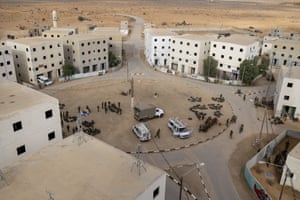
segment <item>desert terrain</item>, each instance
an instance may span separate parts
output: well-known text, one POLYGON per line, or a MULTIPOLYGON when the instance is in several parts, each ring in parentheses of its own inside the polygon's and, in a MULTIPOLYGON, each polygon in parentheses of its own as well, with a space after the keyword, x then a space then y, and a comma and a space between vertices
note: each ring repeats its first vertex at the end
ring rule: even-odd
POLYGON ((56 10, 58 15, 58 26, 65 27, 78 27, 80 32, 86 32, 88 29, 88 25, 95 25, 99 27, 112 26, 119 26, 121 20, 127 20, 127 18, 113 15, 119 13, 133 15, 143 18, 147 22, 153 23, 158 27, 179 27, 183 28, 196 27, 231 27, 241 29, 247 29, 251 26, 267 35, 271 29, 280 28, 285 31, 300 32, 300 0, 286 1, 269 1, 255 0, 242 1, 198 0, 199 1, 191 0, 184 1, 174 0, 166 0, 162 1, 152 0, 113 0, 109 1, 101 0, 94 0, 81 2, 75 0, 61 1, 40 1, 14 0, 10 1, 6 0, 0 0, 0 12, 1 16, 0 23, 0 36, 1 40, 6 39, 7 34, 13 34, 18 37, 20 37, 28 35, 28 29, 37 28, 45 25, 52 26, 52 10, 56 10), (176 26, 176 23, 180 23, 184 21, 189 25, 176 26), (78 20, 79 15, 89 20, 83 21, 78 20))

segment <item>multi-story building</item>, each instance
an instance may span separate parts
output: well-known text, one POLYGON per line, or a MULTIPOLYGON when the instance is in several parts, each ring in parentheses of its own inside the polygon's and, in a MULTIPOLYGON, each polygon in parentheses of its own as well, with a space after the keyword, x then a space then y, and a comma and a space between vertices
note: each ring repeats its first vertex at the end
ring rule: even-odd
POLYGON ((122 151, 107 144, 88 135, 82 135, 79 137, 71 136, 63 140, 56 145, 51 145, 44 148, 29 157, 23 159, 6 168, 3 171, 4 178, 9 173, 8 185, 5 185, 0 191, 1 198, 13 200, 18 199, 62 199, 66 200, 83 199, 95 200, 99 199, 124 200, 164 200, 166 192, 166 173, 162 170, 149 164, 138 164, 143 162, 122 151), (78 144, 80 138, 85 140, 78 144))
POLYGON ((169 66, 170 64, 170 55, 171 47, 170 47, 172 36, 178 35, 177 34, 166 29, 145 29, 144 31, 144 35, 145 49, 144 54, 147 61, 151 66, 169 66))
POLYGON ((62 74, 62 68, 64 63, 63 50, 63 46, 60 40, 56 40, 39 37, 34 37, 30 38, 22 38, 14 40, 7 40, 6 45, 12 48, 13 59, 15 66, 16 74, 18 82, 25 82, 37 85, 37 77, 41 75, 47 76, 49 79, 54 80, 58 79, 62 74))
POLYGON ((78 73, 84 73, 93 72, 101 70, 107 70, 109 66, 108 65, 108 41, 106 37, 92 34, 80 34, 63 38, 65 63, 72 64, 76 69, 78 73))
POLYGON ((12 53, 11 48, 6 46, 0 46, 0 80, 7 80, 16 81, 16 77, 15 70, 12 53))
POLYGON ((173 36, 170 45, 171 49, 170 54, 171 61, 169 63, 169 69, 173 71, 188 74, 203 74, 203 64, 204 60, 208 57, 210 49, 210 41, 218 37, 213 35, 209 36, 199 35, 194 35, 188 34, 190 35, 173 36))
POLYGON ((96 27, 92 33, 99 36, 100 37, 106 37, 108 41, 108 47, 109 51, 113 53, 119 60, 120 61, 122 61, 122 51, 123 45, 122 36, 120 32, 119 28, 115 27, 96 27))
POLYGON ((218 70, 219 70, 227 75, 231 76, 231 78, 236 79, 238 78, 240 65, 245 59, 250 60, 259 55, 260 49, 260 43, 258 38, 252 36, 235 34, 233 35, 228 35, 221 35, 215 40, 211 41, 211 45, 210 56, 211 56, 218 61, 218 70))
POLYGON ((278 38, 270 37, 265 37, 264 40, 262 50, 262 54, 270 55, 269 56, 271 60, 271 65, 276 66, 283 66, 281 65, 288 66, 299 66, 300 64, 300 40, 295 40, 278 38))
POLYGON ((25 155, 29 155, 43 147, 56 142, 62 140, 62 132, 60 122, 59 104, 58 100, 45 94, 39 92, 11 81, 3 80, 0 83, 0 141, 0 168, 4 167, 11 164, 25 155))
POLYGON ((289 117, 293 119, 296 118, 300 118, 300 96, 299 92, 300 82, 300 67, 290 67, 282 66, 279 73, 276 88, 276 90, 274 94, 274 106, 275 116, 285 116, 289 117))
POLYGON ((45 30, 42 34, 43 37, 46 38, 52 38, 59 39, 67 36, 74 35, 78 34, 78 29, 76 28, 71 28, 55 27, 51 27, 50 30, 45 30))

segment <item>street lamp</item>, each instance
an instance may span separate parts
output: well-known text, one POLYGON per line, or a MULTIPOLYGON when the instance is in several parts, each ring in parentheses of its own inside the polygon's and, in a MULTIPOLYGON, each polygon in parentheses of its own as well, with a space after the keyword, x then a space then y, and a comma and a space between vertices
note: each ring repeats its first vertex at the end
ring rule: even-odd
POLYGON ((198 169, 203 166, 205 166, 205 163, 201 162, 202 163, 195 163, 195 167, 197 168, 194 168, 194 167, 185 173, 180 177, 180 187, 179 200, 183 199, 182 198, 183 181, 183 177, 187 175, 193 171, 194 169, 198 169))
POLYGON ((294 175, 290 170, 286 164, 284 165, 286 166, 283 166, 279 165, 264 161, 260 161, 257 163, 262 164, 270 164, 270 165, 282 168, 286 168, 285 173, 285 175, 282 187, 280 193, 279 200, 283 199, 282 198, 283 192, 287 178, 288 177, 292 179, 294 175))

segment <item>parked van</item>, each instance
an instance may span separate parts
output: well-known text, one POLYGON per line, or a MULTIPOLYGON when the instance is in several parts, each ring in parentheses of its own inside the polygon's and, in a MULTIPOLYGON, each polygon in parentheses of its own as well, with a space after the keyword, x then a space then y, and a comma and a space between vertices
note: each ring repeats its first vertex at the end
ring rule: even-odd
POLYGON ((38 82, 39 83, 46 86, 53 84, 53 81, 48 78, 48 77, 41 75, 42 76, 38 76, 37 80, 38 82))
POLYGON ((150 131, 147 126, 143 123, 138 123, 140 124, 133 125, 132 128, 133 133, 136 135, 141 142, 149 141, 151 139, 151 135, 150 131))
POLYGON ((168 121, 168 126, 172 132, 174 136, 176 136, 182 139, 187 138, 191 135, 192 131, 192 130, 187 128, 185 124, 177 118, 169 118, 168 121))

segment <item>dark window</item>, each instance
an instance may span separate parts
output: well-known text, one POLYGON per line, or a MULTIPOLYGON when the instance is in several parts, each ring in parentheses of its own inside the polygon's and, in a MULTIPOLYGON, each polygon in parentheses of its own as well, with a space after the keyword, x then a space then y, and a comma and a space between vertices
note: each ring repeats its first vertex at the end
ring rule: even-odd
POLYGON ((157 42, 157 39, 154 39, 154 42, 157 42))
POLYGON ((159 187, 157 187, 153 192, 153 199, 155 199, 159 194, 159 187))
POLYGON ((212 56, 215 56, 215 53, 212 53, 212 56))
POLYGON ((112 40, 112 37, 109 37, 109 40, 112 40))
POLYGON ((52 47, 52 45, 49 45, 50 50, 52 47))
POLYGON ((222 49, 226 49, 226 47, 224 46, 222 46, 222 49))
POLYGON ((217 45, 215 44, 213 46, 215 49, 217 45))
POLYGON ((284 100, 289 100, 289 96, 285 95, 284 98, 284 100))
POLYGON ((286 46, 283 46, 283 49, 286 49, 286 46))
POLYGON ((288 82, 290 83, 287 84, 287 88, 288 87, 292 88, 293 87, 293 83, 288 82))
POLYGON ((46 47, 42 46, 42 50, 45 50, 45 48, 46 47))
POLYGON ((232 60, 232 56, 229 56, 229 59, 232 60))
POLYGON ((55 138, 55 132, 54 131, 48 134, 48 139, 49 141, 55 138))
POLYGON ((294 50, 294 47, 289 48, 292 50, 294 50))
POLYGON ((244 49, 240 48, 240 52, 243 52, 243 50, 244 49))
POLYGON ((230 50, 234 50, 234 47, 230 47, 230 50))
POLYGON ((224 64, 220 63, 220 67, 223 67, 223 65, 224 64))
POLYGON ((224 55, 221 55, 221 58, 224 58, 224 55))
POLYGON ((53 115, 53 114, 52 110, 49 110, 45 112, 45 115, 46 119, 52 117, 53 115))
POLYGON ((33 48, 33 52, 37 51, 36 50, 36 48, 33 48))
POLYGON ((275 45, 274 44, 274 48, 277 48, 279 46, 275 45))
POLYGON ((187 42, 187 46, 191 45, 189 44, 191 43, 187 42))
POLYGON ((193 45, 196 47, 198 47, 198 44, 193 45))
POLYGON ((163 38, 162 41, 163 42, 166 40, 163 38))
POLYGON ((26 152, 26 150, 25 145, 21 145, 23 146, 19 146, 16 150, 17 150, 17 155, 20 155, 26 152))
POLYGON ((238 58, 238 61, 241 62, 243 60, 240 58, 238 58))
POLYGON ((13 123, 13 129, 15 132, 21 129, 22 129, 22 122, 20 121, 13 123))

